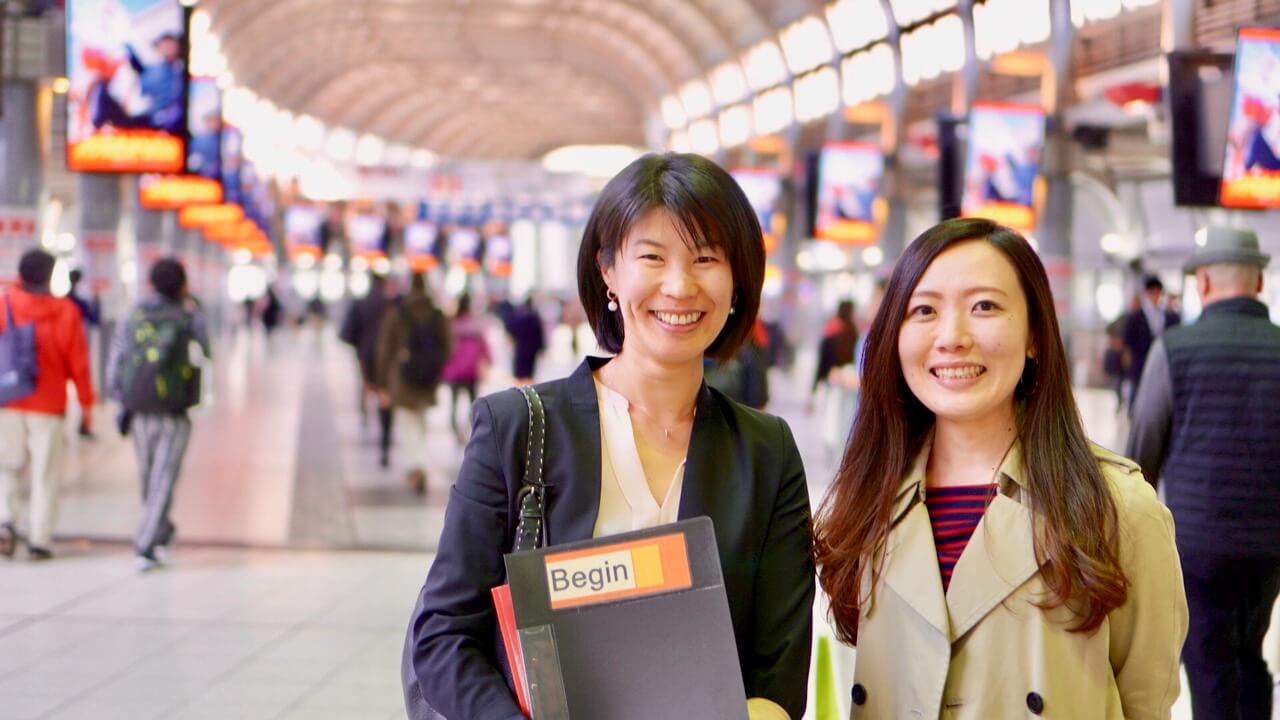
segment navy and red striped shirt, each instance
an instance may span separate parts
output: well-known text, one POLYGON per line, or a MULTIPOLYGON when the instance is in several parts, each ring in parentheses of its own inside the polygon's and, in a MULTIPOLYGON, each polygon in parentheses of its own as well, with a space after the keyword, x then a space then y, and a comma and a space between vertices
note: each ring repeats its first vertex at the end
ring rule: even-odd
POLYGON ((938 557, 944 591, 948 588, 956 564, 982 517, 986 507, 996 491, 996 486, 992 484, 928 488, 925 502, 929 515, 938 557))

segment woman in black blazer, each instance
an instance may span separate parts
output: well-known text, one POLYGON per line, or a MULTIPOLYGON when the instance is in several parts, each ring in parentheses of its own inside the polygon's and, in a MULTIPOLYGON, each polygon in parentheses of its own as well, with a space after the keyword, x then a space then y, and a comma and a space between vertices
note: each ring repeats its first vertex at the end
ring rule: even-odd
MULTIPOLYGON (((806 702, 814 579, 810 548, 810 507, 802 464, 789 428, 781 419, 742 406, 702 382, 703 357, 732 358, 752 327, 759 307, 764 261, 761 230, 751 206, 732 178, 714 163, 695 155, 646 155, 623 170, 603 190, 586 228, 578 260, 579 295, 602 348, 617 353, 613 359, 589 358, 569 377, 537 386, 546 410, 547 541, 551 545, 588 538, 627 519, 601 507, 602 485, 615 471, 602 471, 600 391, 623 399, 646 483, 655 500, 678 501, 678 519, 707 515, 713 520, 751 718, 802 717, 806 702)), ((474 409, 474 426, 448 506, 438 552, 421 592, 409 627, 403 670, 407 706, 411 717, 430 717, 428 705, 450 720, 514 720, 521 718, 497 629, 490 589, 506 581, 502 555, 513 546, 529 419, 522 394, 510 389, 479 400, 474 409)))

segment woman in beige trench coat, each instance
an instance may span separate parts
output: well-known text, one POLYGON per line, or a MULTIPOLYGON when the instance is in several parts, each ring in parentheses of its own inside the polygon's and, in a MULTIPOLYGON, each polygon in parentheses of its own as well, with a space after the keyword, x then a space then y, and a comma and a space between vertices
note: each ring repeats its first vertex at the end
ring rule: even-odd
POLYGON ((1019 234, 983 219, 947 220, 923 234, 906 250, 886 288, 886 299, 868 337, 860 412, 843 463, 816 523, 816 550, 837 630, 858 648, 851 718, 997 720, 1004 718, 1122 719, 1167 718, 1179 691, 1179 655, 1187 627, 1187 612, 1171 517, 1133 463, 1088 443, 1075 406, 1046 274, 1033 249, 1019 234))

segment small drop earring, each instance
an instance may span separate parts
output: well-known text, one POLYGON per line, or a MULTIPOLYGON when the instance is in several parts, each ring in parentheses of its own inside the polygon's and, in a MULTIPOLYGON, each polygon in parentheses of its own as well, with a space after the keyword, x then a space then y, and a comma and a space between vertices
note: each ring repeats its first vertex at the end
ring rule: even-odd
POLYGON ((616 312, 619 307, 617 301, 617 296, 611 290, 607 290, 606 295, 609 301, 606 307, 611 312, 616 312))

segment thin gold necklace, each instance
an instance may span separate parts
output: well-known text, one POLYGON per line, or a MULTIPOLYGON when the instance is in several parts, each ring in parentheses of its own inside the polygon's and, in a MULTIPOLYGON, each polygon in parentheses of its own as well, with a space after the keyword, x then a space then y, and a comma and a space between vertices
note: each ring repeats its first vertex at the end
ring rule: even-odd
MULTIPOLYGON (((656 424, 663 429, 664 437, 670 441, 670 427, 664 425, 653 415, 638 404, 627 398, 629 409, 633 408, 639 411, 656 424)), ((697 403, 695 402, 687 420, 690 422, 696 418, 697 403)), ((677 424, 687 421, 677 417, 677 424)))

